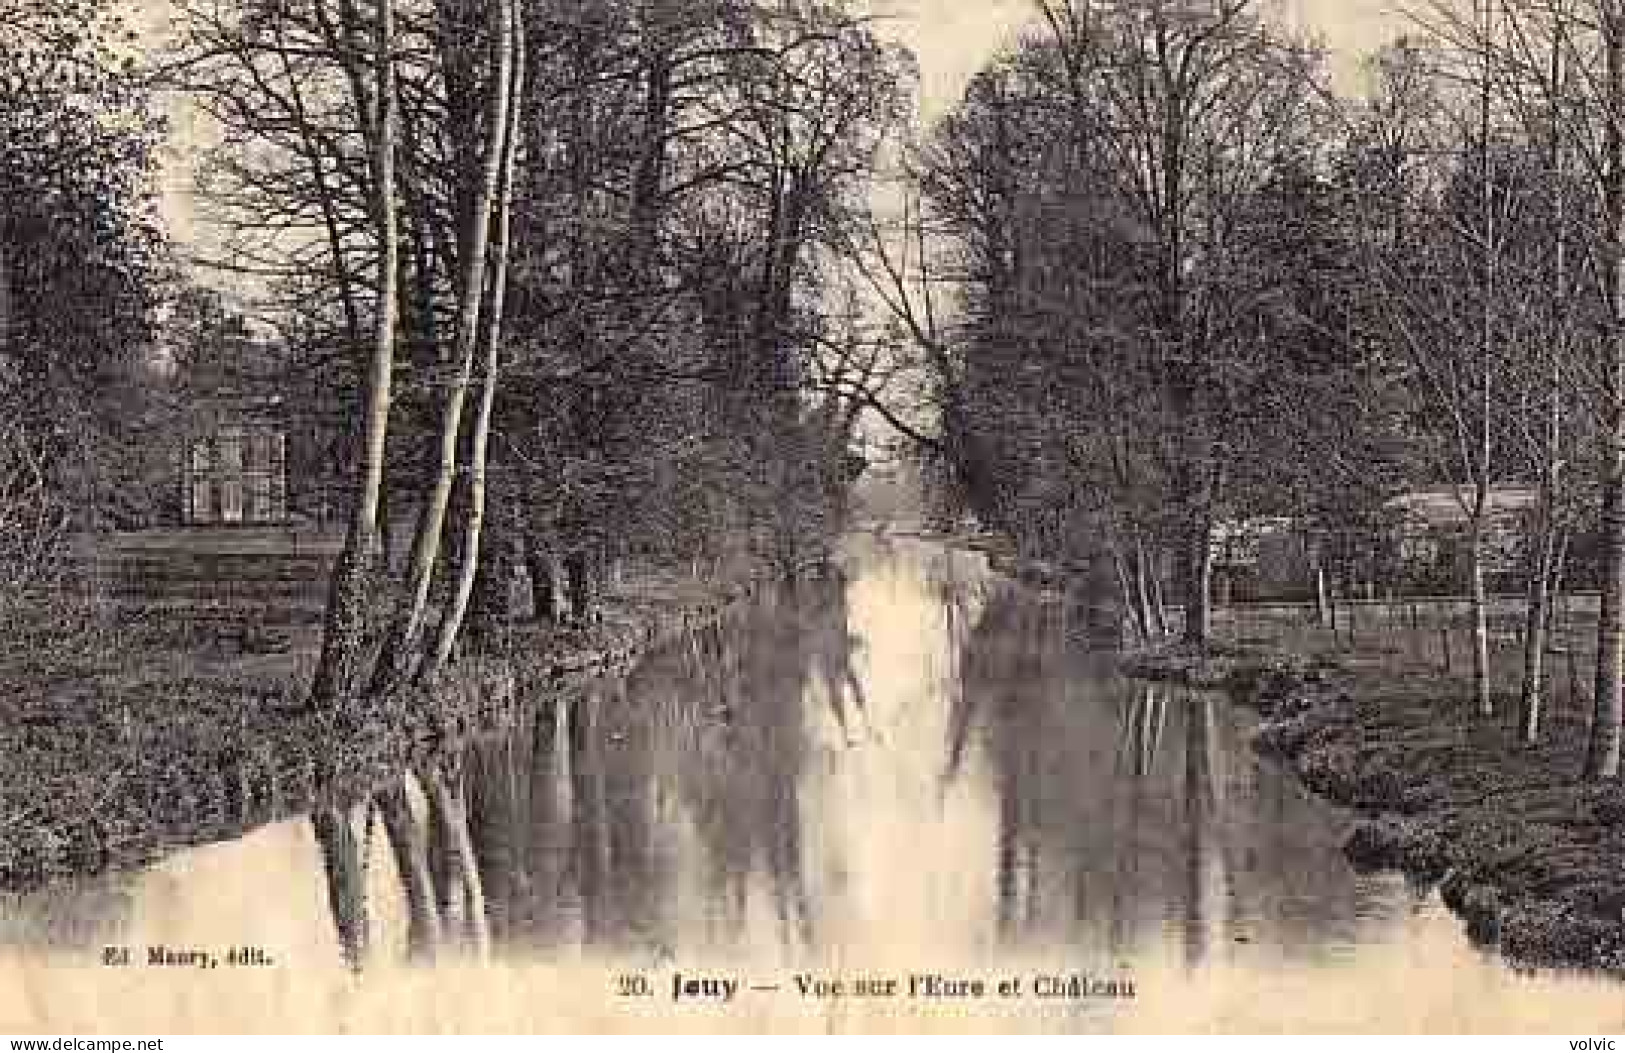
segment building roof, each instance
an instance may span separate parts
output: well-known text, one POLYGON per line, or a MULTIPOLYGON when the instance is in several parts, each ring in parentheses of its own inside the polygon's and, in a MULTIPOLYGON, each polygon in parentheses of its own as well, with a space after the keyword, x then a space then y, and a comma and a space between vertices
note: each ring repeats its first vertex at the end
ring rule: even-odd
POLYGON ((1260 516, 1239 520, 1231 519, 1214 521, 1212 535, 1213 540, 1220 543, 1242 540, 1254 540, 1267 536, 1289 532, 1293 527, 1294 521, 1291 517, 1281 516, 1260 516))
MULTIPOLYGON (((1466 525, 1476 497, 1473 487, 1465 485, 1446 485, 1410 491, 1390 499, 1385 505, 1411 521, 1434 527, 1456 527, 1466 525)), ((1486 495, 1486 511, 1489 519, 1506 519, 1532 510, 1538 502, 1538 493, 1532 488, 1520 485, 1494 485, 1486 495)))

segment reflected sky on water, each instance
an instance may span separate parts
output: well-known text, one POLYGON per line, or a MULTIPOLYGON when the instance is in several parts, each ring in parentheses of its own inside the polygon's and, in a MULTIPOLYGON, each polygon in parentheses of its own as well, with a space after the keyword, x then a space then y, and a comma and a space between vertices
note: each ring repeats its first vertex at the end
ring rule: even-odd
POLYGON ((1355 876, 1339 850, 1349 822, 1248 748, 1249 719, 1217 696, 1119 679, 1108 656, 1067 648, 1065 614, 990 578, 980 557, 913 540, 854 539, 845 570, 762 599, 721 627, 686 640, 565 705, 538 707, 510 730, 461 745, 427 770, 402 775, 392 824, 356 812, 356 867, 336 867, 303 818, 270 825, 242 839, 182 853, 141 874, 86 879, 0 900, 0 957, 14 982, 0 1015, 69 1027, 97 1004, 104 1019, 165 1030, 285 1026, 382 1028, 887 1029, 1428 1029, 1625 1026, 1621 989, 1593 978, 1523 977, 1466 944, 1454 919, 1395 875, 1355 876), (792 993, 796 971, 827 977, 906 977, 918 973, 1023 979, 1024 997, 967 1011, 915 1000, 804 1002, 792 993), (199 970, 97 964, 105 945, 229 950, 261 947, 272 964, 199 970), (671 1004, 671 974, 735 976, 742 991, 728 1008, 671 1004), (1134 985, 1135 998, 1033 999, 1035 979, 1077 976, 1134 985), (368 937, 359 978, 343 970, 336 902, 364 912, 368 937), (651 997, 619 997, 619 976, 646 977, 651 997), (674 1022, 671 1011, 723 1014, 674 1022))

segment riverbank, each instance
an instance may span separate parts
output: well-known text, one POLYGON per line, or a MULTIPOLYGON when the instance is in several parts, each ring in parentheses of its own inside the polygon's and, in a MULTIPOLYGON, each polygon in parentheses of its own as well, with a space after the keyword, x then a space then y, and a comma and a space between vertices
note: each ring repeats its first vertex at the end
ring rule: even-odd
POLYGON ((1588 725, 1583 705, 1550 705, 1539 746, 1524 747, 1515 733, 1516 698, 1504 693, 1496 699, 1498 717, 1488 721, 1478 716, 1466 678, 1395 661, 1395 654, 1251 646, 1196 650, 1176 647, 1127 654, 1120 665, 1126 674, 1224 691, 1261 714, 1255 747, 1282 759, 1315 792, 1362 815, 1344 851, 1362 869, 1399 869, 1421 883, 1439 883, 1443 900, 1463 918, 1474 941, 1499 947, 1509 960, 1526 966, 1594 968, 1625 977, 1625 782, 1587 785, 1578 780, 1588 725))
POLYGON ((285 651, 260 655, 163 645, 152 629, 115 632, 70 666, 14 663, 0 696, 0 748, 8 760, 0 773, 0 888, 26 888, 58 877, 140 866, 179 848, 225 839, 307 809, 318 794, 357 794, 451 741, 479 730, 498 727, 597 678, 614 678, 663 644, 720 619, 754 592, 752 569, 736 567, 717 581, 651 571, 630 575, 604 597, 601 620, 583 627, 515 626, 510 644, 513 660, 465 659, 433 686, 404 692, 358 718, 303 712, 303 701, 314 659, 315 627, 296 628, 285 651))

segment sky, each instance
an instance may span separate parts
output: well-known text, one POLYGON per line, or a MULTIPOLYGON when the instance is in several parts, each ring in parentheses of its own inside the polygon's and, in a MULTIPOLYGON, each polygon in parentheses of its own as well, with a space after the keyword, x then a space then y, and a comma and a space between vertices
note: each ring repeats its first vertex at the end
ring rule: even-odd
MULTIPOLYGON (((912 47, 921 66, 921 115, 929 119, 952 105, 975 70, 1001 47, 1012 41, 1019 27, 1032 21, 1036 10, 1035 0, 874 0, 874 10, 887 19, 883 31, 912 47)), ((1398 0, 1261 0, 1276 24, 1322 37, 1333 53, 1334 72, 1347 84, 1353 80, 1360 55, 1370 52, 1403 29, 1406 20, 1397 11, 1398 0)))
MULTIPOLYGON (((1019 28, 1034 19, 1034 0, 871 0, 872 10, 883 19, 877 31, 910 47, 916 54, 921 72, 920 101, 921 120, 929 122, 950 108, 960 96, 969 77, 1000 48, 1012 42, 1019 28)), ((1345 86, 1355 84, 1359 56, 1376 48, 1403 28, 1405 19, 1394 9, 1401 0, 1260 0, 1279 24, 1322 37, 1331 50, 1334 71, 1345 86)), ((179 109, 171 115, 177 132, 170 149, 165 180, 164 210, 174 235, 184 244, 197 244, 206 239, 193 222, 192 177, 187 148, 189 134, 196 130, 187 113, 179 109)), ((149 34, 160 35, 169 11, 168 0, 133 0, 142 14, 141 21, 149 34)))

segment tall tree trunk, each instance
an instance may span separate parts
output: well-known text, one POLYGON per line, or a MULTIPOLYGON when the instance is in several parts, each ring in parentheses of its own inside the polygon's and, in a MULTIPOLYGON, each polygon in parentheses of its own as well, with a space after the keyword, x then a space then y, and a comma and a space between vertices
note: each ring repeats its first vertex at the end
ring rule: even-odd
POLYGON ((1471 523, 1471 564, 1474 689, 1480 715, 1487 719, 1495 715, 1489 677, 1489 651, 1484 566, 1485 529, 1492 475, 1492 433, 1495 335, 1494 312, 1498 280, 1496 230, 1494 203, 1495 188, 1490 155, 1492 82, 1489 53, 1495 32, 1494 5, 1488 0, 1482 0, 1485 48, 1480 88, 1480 162, 1483 263, 1483 292, 1481 308, 1480 353, 1481 357, 1480 430, 1477 454, 1475 503, 1471 523))
POLYGON ((1133 629, 1133 634, 1137 642, 1146 643, 1150 642, 1149 625, 1140 618, 1140 610, 1135 600, 1134 589, 1127 563, 1121 551, 1114 546, 1111 555, 1113 565, 1119 590, 1123 603, 1125 619, 1133 629))
POLYGON ((534 617, 539 623, 554 624, 558 619, 559 590, 558 586, 559 574, 556 569, 553 557, 539 547, 533 539, 527 537, 525 557, 530 580, 534 617))
POLYGON ((580 546, 565 557, 563 564, 564 584, 572 623, 578 625, 594 624, 601 619, 600 605, 604 589, 606 571, 609 561, 603 544, 595 540, 583 541, 580 546))
POLYGON ((496 392, 508 265, 514 163, 520 129, 519 106, 523 84, 523 35, 517 15, 518 0, 498 0, 501 13, 498 26, 497 101, 493 107, 493 133, 500 129, 500 171, 489 301, 485 319, 485 355, 480 397, 473 426, 467 487, 469 505, 457 579, 446 613, 441 620, 432 656, 422 672, 432 678, 448 662, 466 613, 480 563, 481 542, 486 503, 486 474, 489 436, 496 392))
POLYGON ((1165 599, 1161 569, 1163 560, 1160 555, 1153 563, 1149 578, 1155 623, 1160 637, 1167 637, 1171 631, 1171 626, 1165 599))
POLYGON ((1208 460, 1213 451, 1205 417, 1205 368, 1198 342, 1187 323, 1187 291, 1185 281, 1187 221, 1186 154, 1189 118, 1182 74, 1177 76, 1168 68, 1167 29, 1159 6, 1153 16, 1164 99, 1157 119, 1159 146, 1155 176, 1161 186, 1158 322, 1172 359, 1167 372, 1167 403, 1181 438, 1173 495, 1187 521, 1179 557, 1184 608, 1184 636, 1197 645, 1207 641, 1211 631, 1211 587, 1212 477, 1208 460))
POLYGON ((1552 563, 1550 597, 1548 608, 1546 633, 1551 638, 1556 621, 1559 606, 1564 605, 1564 592, 1567 561, 1572 535, 1569 528, 1565 526, 1558 531, 1552 563))
POLYGON ((1185 583, 1184 634, 1187 641, 1200 644, 1210 640, 1212 629, 1212 587, 1213 561, 1211 547, 1212 519, 1204 513, 1189 532, 1186 550, 1183 554, 1185 562, 1185 583))
MULTIPOLYGON (((457 287, 457 323, 452 358, 456 371, 449 382, 440 423, 438 466, 417 525, 407 572, 407 585, 373 679, 373 691, 381 692, 414 674, 421 657, 419 650, 455 477, 463 413, 480 333, 479 325, 485 280, 487 249, 502 160, 510 83, 506 70, 498 70, 490 97, 486 126, 489 131, 474 206, 466 219, 462 238, 461 272, 457 287)), ((446 64, 452 64, 452 52, 461 42, 442 41, 446 64)), ((511 48, 499 48, 498 63, 505 54, 511 62, 511 48)))
POLYGON ((1617 777, 1620 767, 1622 698, 1622 668, 1625 664, 1625 508, 1622 503, 1625 480, 1625 413, 1614 411, 1616 419, 1610 424, 1604 482, 1601 541, 1603 562, 1599 611, 1594 707, 1583 774, 1591 780, 1617 777))
POLYGON ((1602 562, 1593 717, 1584 765, 1584 777, 1595 780, 1617 777, 1620 769, 1622 719, 1625 715, 1625 544, 1625 126, 1625 11, 1617 0, 1601 5, 1603 45, 1605 53, 1605 211, 1611 361, 1602 464, 1602 506, 1600 540, 1602 562))
POLYGON ((1486 584, 1484 569, 1485 526, 1481 517, 1472 522, 1470 542, 1470 582, 1473 652, 1473 672, 1474 693, 1480 715, 1486 718, 1494 717, 1494 703, 1490 688, 1489 645, 1486 584))
POLYGON ((1550 616, 1552 588, 1555 580, 1557 539, 1544 491, 1538 535, 1526 592, 1523 669, 1520 692, 1519 731, 1522 741, 1532 745, 1538 741, 1544 685, 1544 660, 1550 616))
POLYGON ((1323 628, 1330 626, 1332 617, 1329 586, 1324 559, 1324 547, 1322 542, 1316 539, 1309 539, 1306 543, 1313 591, 1315 626, 1323 628))
POLYGON ((346 539, 331 578, 321 650, 309 700, 314 708, 330 708, 351 699, 360 686, 364 669, 369 605, 380 547, 379 510, 384 479, 386 446, 390 410, 398 291, 398 235, 394 176, 396 109, 393 57, 394 41, 393 0, 380 0, 374 54, 376 77, 373 156, 375 194, 373 204, 380 245, 379 288, 375 312, 372 353, 364 385, 362 461, 346 539))
POLYGON ((641 135, 641 152, 634 172, 626 263, 634 288, 641 288, 649 278, 658 243, 668 147, 670 140, 672 82, 673 68, 662 25, 646 28, 648 48, 645 61, 648 67, 641 135))
POLYGON ((0 225, 0 360, 11 361, 10 340, 12 321, 12 307, 11 272, 9 260, 9 232, 0 225))
MULTIPOLYGON (((1549 163, 1553 178, 1554 247, 1549 292, 1550 315, 1547 414, 1537 511, 1537 546, 1527 593, 1524 666, 1520 695, 1519 728, 1521 740, 1530 745, 1538 742, 1544 691, 1544 663, 1552 619, 1552 596, 1560 581, 1561 541, 1557 507, 1563 423, 1563 372, 1567 338, 1567 194, 1561 117, 1554 108, 1549 129, 1551 140, 1549 163)), ((1562 8, 1557 9, 1549 74, 1554 97, 1563 97, 1565 90, 1563 43, 1566 35, 1562 8)))
POLYGON ((1137 621, 1143 628, 1145 637, 1148 641, 1153 640, 1156 624, 1152 607, 1150 578, 1155 569, 1148 566, 1148 556, 1142 533, 1136 528, 1134 540, 1133 579, 1134 592, 1133 597, 1137 621))

